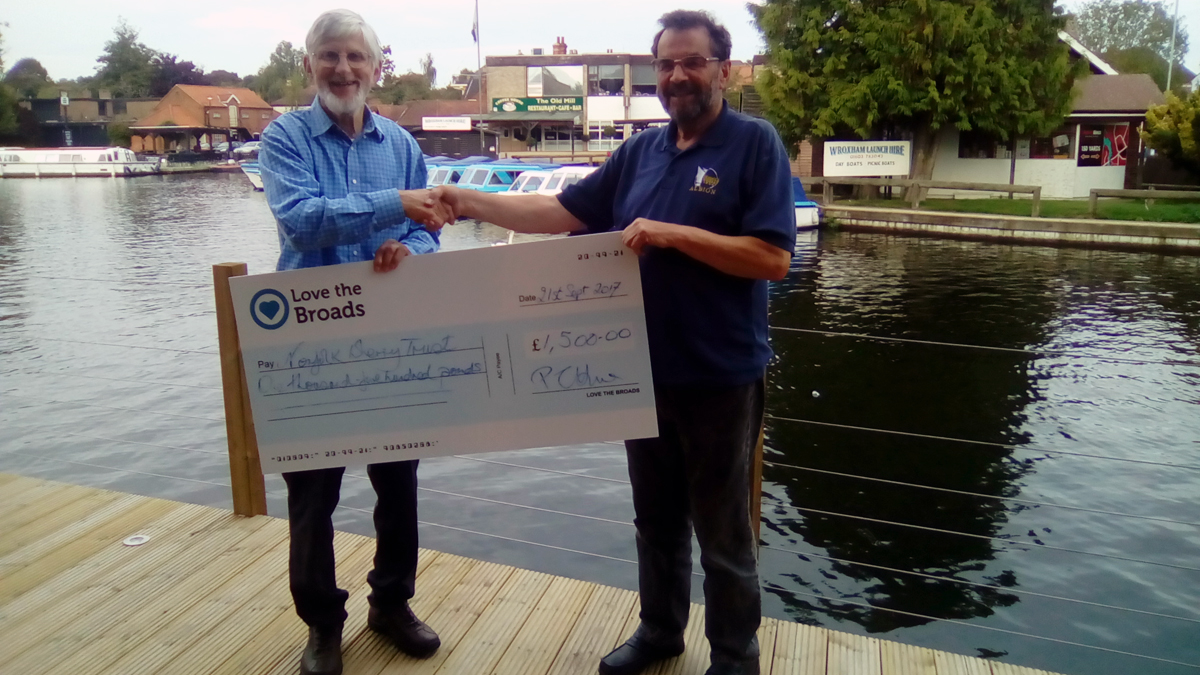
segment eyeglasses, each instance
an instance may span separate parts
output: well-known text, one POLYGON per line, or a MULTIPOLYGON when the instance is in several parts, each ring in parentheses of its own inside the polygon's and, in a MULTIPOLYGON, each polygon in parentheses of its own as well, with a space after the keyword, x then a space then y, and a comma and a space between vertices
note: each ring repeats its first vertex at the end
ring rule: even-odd
POLYGON ((369 60, 368 55, 360 51, 341 52, 330 50, 324 50, 313 55, 320 64, 324 66, 337 66, 344 55, 348 63, 354 67, 365 65, 369 60))
POLYGON ((663 58, 655 59, 651 61, 652 66, 660 73, 664 74, 671 73, 675 70, 676 65, 682 66, 685 71, 699 71, 706 67, 708 63, 723 60, 717 57, 689 56, 679 59, 667 59, 663 58))

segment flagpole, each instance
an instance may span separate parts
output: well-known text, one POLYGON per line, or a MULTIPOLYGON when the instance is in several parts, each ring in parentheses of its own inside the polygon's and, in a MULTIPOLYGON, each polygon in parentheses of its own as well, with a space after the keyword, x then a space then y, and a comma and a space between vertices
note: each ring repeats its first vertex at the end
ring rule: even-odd
POLYGON ((475 0, 474 29, 474 35, 477 47, 477 62, 478 94, 480 101, 480 111, 481 117, 479 126, 480 140, 480 151, 486 154, 486 144, 482 118, 486 113, 483 88, 483 77, 481 59, 481 43, 479 25, 479 0, 475 0))

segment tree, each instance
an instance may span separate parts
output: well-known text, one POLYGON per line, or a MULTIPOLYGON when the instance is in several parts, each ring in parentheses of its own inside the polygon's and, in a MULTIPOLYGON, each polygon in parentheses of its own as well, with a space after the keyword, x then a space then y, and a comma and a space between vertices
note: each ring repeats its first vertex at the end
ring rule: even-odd
POLYGON ((1092 0, 1083 5, 1081 11, 1074 17, 1073 28, 1079 41, 1087 48, 1098 54, 1143 47, 1151 49, 1166 61, 1179 62, 1188 50, 1188 34, 1182 23, 1177 28, 1174 59, 1169 55, 1173 19, 1161 1, 1133 0, 1092 0))
MULTIPOLYGON (((18 131, 18 121, 17 114, 18 106, 16 96, 6 84, 0 82, 0 138, 10 137, 18 131)), ((0 30, 0 71, 3 71, 3 31, 0 30)), ((0 22, 0 29, 8 28, 7 22, 0 22)))
POLYGON ((1200 88, 1184 99, 1171 92, 1166 93, 1167 103, 1153 107, 1147 111, 1146 126, 1141 135, 1148 146, 1168 157, 1174 166, 1200 175, 1200 88))
POLYGON ((52 83, 45 68, 34 58, 25 58, 17 62, 5 75, 4 82, 20 96, 31 99, 36 97, 41 88, 52 83))
POLYGON ((207 76, 190 61, 178 61, 176 56, 165 53, 157 53, 152 60, 152 74, 149 89, 149 95, 153 97, 163 97, 177 84, 204 85, 210 82, 207 76))
POLYGON ((283 96, 288 82, 297 76, 306 82, 306 77, 303 66, 304 51, 293 46, 291 42, 285 40, 280 42, 270 56, 267 64, 261 68, 251 83, 247 83, 265 100, 269 102, 279 99, 283 96))
MULTIPOLYGON (((1167 80, 1167 61, 1150 47, 1134 47, 1127 49, 1110 51, 1102 54, 1102 58, 1119 72, 1123 74, 1141 73, 1150 75, 1160 89, 1165 91, 1167 80)), ((1180 93, 1195 76, 1177 62, 1173 69, 1171 80, 1173 92, 1180 93)))
POLYGON ((429 84, 431 89, 436 88, 436 78, 437 72, 436 68, 433 64, 433 58, 431 53, 427 53, 420 61, 421 72, 425 77, 429 84))
POLYGON ((150 93, 151 83, 155 73, 153 61, 157 54, 138 40, 138 31, 121 18, 114 30, 114 38, 105 44, 104 52, 97 60, 100 65, 94 82, 97 86, 109 89, 115 97, 145 97, 150 93))
POLYGON ((210 84, 215 86, 238 87, 243 86, 242 80, 237 73, 219 69, 210 72, 206 75, 210 84))
POLYGON ((766 0, 764 5, 748 4, 765 39, 770 67, 758 82, 766 113, 790 148, 807 138, 858 137, 863 139, 910 130, 913 135, 914 176, 931 177, 940 129, 949 125, 961 130, 984 130, 1007 140, 1011 135, 1046 134, 1062 123, 1069 110, 1074 77, 1082 72, 1083 64, 1072 65, 1066 46, 1056 37, 1066 18, 1051 0, 978 0, 970 4, 954 0, 915 0, 910 2, 870 3, 859 0, 766 0))

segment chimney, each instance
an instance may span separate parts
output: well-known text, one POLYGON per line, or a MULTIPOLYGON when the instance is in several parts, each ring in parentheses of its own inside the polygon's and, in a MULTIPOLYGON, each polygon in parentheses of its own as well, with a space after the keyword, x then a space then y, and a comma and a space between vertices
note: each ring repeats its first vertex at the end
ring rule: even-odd
POLYGON ((558 37, 557 42, 553 45, 553 49, 552 53, 555 55, 567 55, 567 45, 563 37, 558 37))

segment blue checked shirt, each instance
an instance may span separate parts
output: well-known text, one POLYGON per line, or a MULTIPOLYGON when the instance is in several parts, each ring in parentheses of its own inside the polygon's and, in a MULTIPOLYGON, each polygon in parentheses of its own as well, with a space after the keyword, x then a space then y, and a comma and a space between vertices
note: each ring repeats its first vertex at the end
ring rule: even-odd
POLYGON ((259 162, 267 201, 277 223, 281 249, 277 271, 372 260, 377 249, 386 239, 396 239, 416 254, 438 251, 439 237, 405 216, 397 190, 425 189, 426 171, 422 154, 414 138, 392 121, 367 111, 362 132, 352 141, 332 120, 316 100, 308 109, 290 112, 273 121, 262 134, 259 162))

